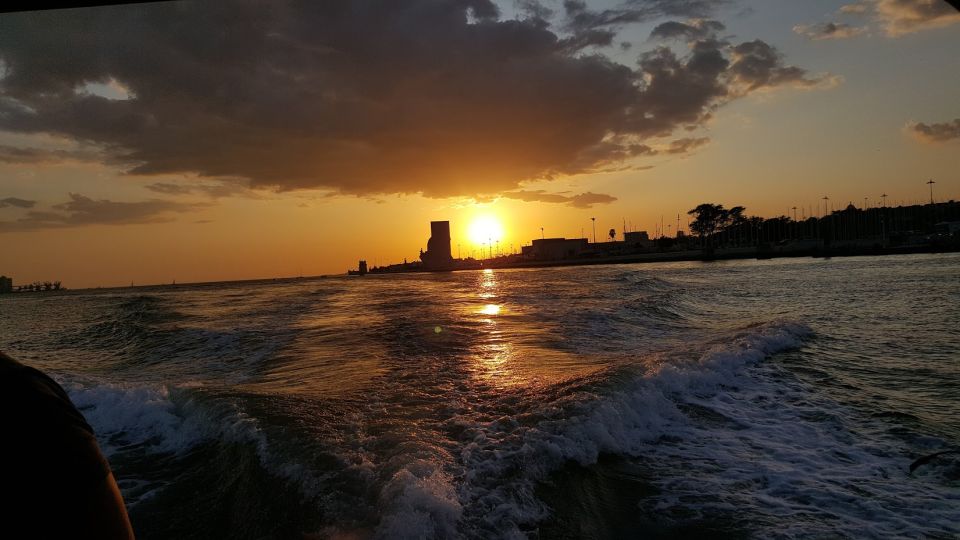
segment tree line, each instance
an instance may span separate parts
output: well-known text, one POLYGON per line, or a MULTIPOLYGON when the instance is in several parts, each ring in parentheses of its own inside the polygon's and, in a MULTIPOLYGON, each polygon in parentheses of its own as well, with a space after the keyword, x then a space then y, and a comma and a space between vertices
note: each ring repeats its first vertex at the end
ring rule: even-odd
POLYGON ((21 292, 58 291, 62 289, 61 281, 36 281, 26 285, 17 286, 17 290, 21 292))
POLYGON ((702 247, 747 246, 796 240, 817 239, 827 243, 863 239, 897 240, 911 236, 935 233, 936 223, 960 220, 960 203, 952 201, 934 204, 890 207, 857 208, 851 203, 845 208, 821 217, 807 217, 797 220, 784 215, 768 218, 746 215, 746 209, 742 206, 727 208, 720 204, 703 203, 687 212, 694 218, 689 227, 692 234, 698 237, 702 247))

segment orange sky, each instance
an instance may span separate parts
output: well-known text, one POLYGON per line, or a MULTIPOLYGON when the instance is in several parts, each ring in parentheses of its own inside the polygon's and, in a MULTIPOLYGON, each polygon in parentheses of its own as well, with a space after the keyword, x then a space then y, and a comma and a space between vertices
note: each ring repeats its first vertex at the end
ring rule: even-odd
MULTIPOLYGON (((928 200, 927 179, 934 178, 936 199, 960 199, 960 74, 958 18, 943 10, 903 12, 888 0, 865 1, 863 13, 851 14, 843 2, 741 2, 705 13, 634 15, 631 24, 577 23, 622 7, 610 2, 589 3, 582 12, 566 13, 557 4, 545 30, 511 4, 487 15, 480 0, 473 12, 413 13, 424 26, 411 34, 442 44, 422 50, 395 27, 392 42, 379 43, 385 31, 331 37, 329 49, 354 55, 332 56, 286 19, 273 21, 290 43, 233 39, 228 28, 222 42, 178 41, 109 22, 144 7, 118 6, 80 12, 77 34, 61 27, 50 40, 57 52, 40 57, 29 36, 54 28, 57 14, 0 14, 0 67, 0 271, 19 283, 59 279, 70 288, 341 273, 362 258, 375 265, 414 260, 427 241, 430 220, 450 220, 454 252, 467 256, 482 248, 470 240, 470 224, 481 218, 497 219, 504 229, 500 250, 516 249, 538 236, 592 237, 590 217, 595 217, 598 240, 624 224, 653 233, 661 217, 673 235, 679 213, 685 230, 687 211, 703 201, 746 206, 748 214, 820 213, 824 194, 837 206, 874 204, 887 192, 889 204, 928 200), (95 46, 81 40, 82 31, 109 24, 120 29, 95 46), (568 45, 562 39, 588 39, 590 29, 612 32, 611 44, 568 45), (706 16, 725 25, 711 43, 704 37, 706 16), (131 62, 110 52, 128 43, 131 62), (501 32, 517 19, 527 23, 511 35, 501 32), (135 65, 140 57, 153 59, 149 70, 135 65), (672 28, 686 38, 663 37, 672 28), (160 79, 154 71, 180 74, 160 79)), ((220 15, 199 7, 191 21, 199 34, 220 15)), ((315 12, 322 36, 325 21, 346 15, 315 12)), ((337 23, 366 30, 368 21, 347 19, 337 23)), ((160 5, 148 16, 166 17, 160 5)))

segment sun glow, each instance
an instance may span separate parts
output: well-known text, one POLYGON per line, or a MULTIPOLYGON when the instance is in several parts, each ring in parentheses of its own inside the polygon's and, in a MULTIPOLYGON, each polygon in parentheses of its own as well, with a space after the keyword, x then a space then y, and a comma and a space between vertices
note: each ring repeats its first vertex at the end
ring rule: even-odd
POLYGON ((500 222, 495 218, 491 216, 479 216, 473 220, 469 227, 468 232, 470 240, 477 245, 484 245, 490 242, 496 242, 503 239, 504 231, 500 222))

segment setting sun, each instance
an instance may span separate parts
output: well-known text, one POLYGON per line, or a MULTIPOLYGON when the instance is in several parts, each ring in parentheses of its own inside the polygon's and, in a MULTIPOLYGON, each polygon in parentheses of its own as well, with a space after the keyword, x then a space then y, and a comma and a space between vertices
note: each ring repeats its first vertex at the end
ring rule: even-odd
POLYGON ((495 242, 501 240, 504 235, 504 231, 500 222, 495 218, 491 216, 479 216, 469 225, 469 237, 472 242, 478 245, 484 245, 492 241, 495 242))

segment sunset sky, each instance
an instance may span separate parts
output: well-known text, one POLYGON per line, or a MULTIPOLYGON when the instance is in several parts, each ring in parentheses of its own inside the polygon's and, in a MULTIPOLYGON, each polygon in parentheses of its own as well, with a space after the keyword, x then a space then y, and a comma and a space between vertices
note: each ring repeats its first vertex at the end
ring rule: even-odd
POLYGON ((960 199, 960 13, 942 0, 797 1, 793 0, 628 0, 624 2, 441 0, 353 0, 314 2, 178 2, 0 14, 0 271, 18 283, 58 279, 71 288, 342 273, 363 258, 375 265, 414 260, 428 240, 430 219, 451 221, 454 256, 480 250, 469 230, 480 218, 500 223, 504 252, 541 236, 592 237, 590 217, 596 217, 597 238, 624 225, 653 232, 658 223, 686 229, 686 211, 703 202, 746 206, 748 214, 822 213, 824 195, 835 205, 876 205, 884 192, 890 204, 928 201, 931 177, 937 200, 960 199))

